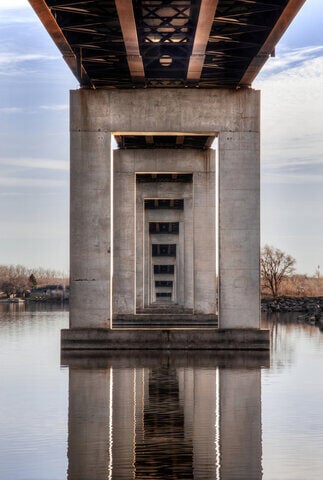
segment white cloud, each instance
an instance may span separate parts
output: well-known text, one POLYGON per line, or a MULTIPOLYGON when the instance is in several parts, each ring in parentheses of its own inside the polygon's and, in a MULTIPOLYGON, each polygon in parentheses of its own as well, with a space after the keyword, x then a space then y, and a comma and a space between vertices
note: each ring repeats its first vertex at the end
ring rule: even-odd
POLYGON ((39 222, 35 222, 27 221, 29 222, 16 221, 13 217, 13 220, 9 222, 0 222, 1 238, 9 240, 16 239, 24 239, 28 240, 33 239, 62 239, 66 238, 66 224, 61 224, 45 222, 43 219, 39 222))
POLYGON ((290 168, 304 168, 308 169, 314 167, 323 166, 323 158, 295 158, 297 159, 291 158, 287 159, 281 158, 274 158, 272 162, 266 162, 265 168, 278 168, 282 169, 287 167, 290 168))
POLYGON ((4 52, 4 48, 1 45, 0 58, 0 77, 28 77, 29 80, 33 76, 39 78, 48 72, 50 69, 45 67, 44 63, 49 61, 51 62, 61 60, 59 55, 43 53, 20 53, 15 50, 14 51, 9 44, 4 52))
POLYGON ((298 185, 309 184, 323 184, 323 174, 292 174, 284 172, 275 173, 273 172, 266 172, 262 174, 262 181, 261 179, 262 184, 294 184, 298 185))
POLYGON ((37 108, 47 111, 60 112, 67 111, 69 107, 67 104, 55 104, 51 105, 42 105, 38 107, 30 109, 31 108, 13 107, 15 106, 9 107, 0 107, 0 114, 11 114, 24 113, 28 114, 29 113, 34 114, 37 112, 37 108))
POLYGON ((0 158, 0 165, 4 166, 15 166, 27 168, 42 169, 58 170, 69 171, 69 163, 65 161, 48 159, 21 158, 16 159, 10 158, 0 158))
POLYGON ((19 107, 0 107, 0 114, 12 114, 19 113, 23 112, 23 109, 19 107))
POLYGON ((30 24, 39 22, 39 20, 36 16, 36 15, 31 14, 31 12, 25 10, 21 11, 20 10, 18 15, 18 9, 15 9, 7 11, 2 11, 0 7, 0 14, 1 12, 0 21, 0 26, 3 26, 8 27, 9 25, 16 24, 30 24))
POLYGON ((26 8, 30 8, 30 4, 29 4, 28 0, 1 0, 0 6, 0 10, 8 10, 26 8))
POLYGON ((278 183, 317 183, 323 181, 320 172, 312 172, 323 165, 323 124, 322 120, 323 102, 322 84, 323 80, 323 47, 310 47, 285 52, 280 60, 282 65, 290 68, 280 71, 272 71, 268 76, 265 72, 255 84, 255 88, 260 88, 262 92, 262 163, 265 170, 264 182, 278 183), (297 58, 298 64, 294 65, 297 58))
POLYGON ((67 187, 67 181, 58 180, 44 179, 20 178, 22 177, 6 177, 2 176, 4 177, 0 177, 0 186, 9 187, 23 187, 44 188, 48 188, 67 187))
POLYGON ((17 24, 33 24, 39 23, 39 19, 33 10, 31 6, 27 0, 0 0, 0 28, 7 28, 12 26, 16 26, 15 28, 20 28, 22 27, 17 27, 17 24))
POLYGON ((54 104, 52 105, 43 105, 39 107, 42 109, 52 111, 63 111, 68 110, 68 105, 66 104, 54 104))
POLYGON ((60 57, 55 55, 37 54, 39 53, 31 54, 25 54, 10 52, 0 52, 0 65, 11 65, 19 63, 26 62, 42 60, 56 60, 60 58, 60 57))
MULTIPOLYGON (((30 197, 35 197, 35 195, 33 191, 25 192, 27 191, 0 191, 0 197, 25 197, 23 198, 30 197)), ((61 195, 54 191, 50 191, 46 190, 48 191, 41 191, 37 192, 37 198, 40 199, 46 197, 52 197, 54 196, 56 198, 61 195)), ((61 194, 65 196, 65 193, 61 194)))
POLYGON ((264 66, 262 70, 262 74, 268 75, 276 73, 283 70, 287 70, 293 67, 295 67, 313 58, 323 55, 323 46, 309 46, 301 48, 289 49, 283 47, 278 51, 277 56, 268 60, 264 66))

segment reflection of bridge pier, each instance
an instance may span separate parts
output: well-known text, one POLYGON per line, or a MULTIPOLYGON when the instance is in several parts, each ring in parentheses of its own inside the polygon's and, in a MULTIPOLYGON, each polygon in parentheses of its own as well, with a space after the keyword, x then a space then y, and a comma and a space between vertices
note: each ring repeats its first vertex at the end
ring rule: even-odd
POLYGON ((111 410, 111 369, 71 369, 69 377, 69 429, 68 452, 69 461, 68 470, 68 479, 87 480, 91 478, 101 480, 109 478, 110 459, 107 455, 107 446, 111 444, 112 423, 111 410))
POLYGON ((229 480, 258 479, 262 479, 262 468, 261 459, 262 455, 261 436, 261 375, 260 368, 251 370, 239 369, 220 369, 220 437, 221 479, 229 480), (246 473, 243 477, 242 472, 246 473))
POLYGON ((226 480, 246 478, 253 480, 261 480, 261 381, 260 368, 266 361, 253 358, 244 359, 242 363, 219 359, 198 361, 196 368, 193 361, 189 365, 186 358, 178 357, 165 363, 136 359, 134 368, 130 368, 131 359, 107 360, 87 360, 87 367, 82 369, 82 362, 70 360, 69 421, 68 455, 69 459, 69 480, 101 479, 126 480, 140 478, 163 479, 180 472, 186 472, 186 478, 197 480, 221 479, 226 480))

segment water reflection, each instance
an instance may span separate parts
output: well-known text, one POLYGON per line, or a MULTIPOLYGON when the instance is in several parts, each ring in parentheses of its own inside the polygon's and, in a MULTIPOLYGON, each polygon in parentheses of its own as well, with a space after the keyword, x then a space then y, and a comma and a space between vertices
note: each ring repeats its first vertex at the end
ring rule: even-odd
POLYGON ((133 351, 126 355, 114 352, 112 356, 62 359, 72 368, 60 368, 60 329, 68 327, 68 312, 58 306, 30 306, 0 305, 0 480, 67 480, 68 401, 70 405, 69 432, 69 478, 90 480, 111 479, 126 478, 162 479, 175 478, 240 479, 261 478, 261 449, 262 455, 263 480, 321 480, 323 476, 323 417, 322 413, 323 381, 323 335, 317 327, 304 324, 295 315, 264 316, 264 326, 272 330, 271 368, 261 369, 261 422, 260 417, 260 369, 268 360, 241 355, 205 357, 203 352, 189 352, 185 355, 159 355, 149 351, 143 356, 133 351), (70 375, 70 398, 68 398, 68 375, 70 375), (164 378, 169 374, 171 385, 164 378))
POLYGON ((225 480, 262 479, 261 412, 261 367, 267 364, 269 354, 246 354, 232 357, 197 353, 152 356, 129 353, 97 358, 65 357, 62 362, 70 365, 69 390, 68 480, 94 479, 98 480, 163 479, 225 480))

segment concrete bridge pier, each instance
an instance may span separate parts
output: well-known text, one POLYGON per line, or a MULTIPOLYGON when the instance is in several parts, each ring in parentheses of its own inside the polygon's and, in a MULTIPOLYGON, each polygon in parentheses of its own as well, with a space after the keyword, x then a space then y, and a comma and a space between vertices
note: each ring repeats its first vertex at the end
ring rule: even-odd
POLYGON ((111 144, 111 132, 72 130, 70 135, 71 145, 71 172, 70 233, 70 328, 110 328, 110 315, 111 281, 110 277, 111 265, 111 144))
POLYGON ((259 273, 260 181, 260 152, 259 143, 260 93, 251 89, 175 89, 91 90, 81 89, 71 92, 71 279, 70 329, 62 331, 62 348, 145 349, 153 348, 198 349, 269 349, 269 332, 260 329, 259 273), (128 330, 113 328, 113 319, 119 312, 131 320, 140 314, 138 298, 142 300, 141 306, 146 309, 156 297, 157 285, 162 296, 183 300, 184 305, 190 306, 192 318, 198 313, 197 320, 215 312, 217 290, 215 276, 215 253, 218 249, 219 283, 219 329, 153 330, 128 330), (215 173, 203 159, 213 157, 211 152, 174 149, 167 153, 153 149, 112 152, 112 135, 152 138, 156 136, 217 136, 219 140, 218 165, 218 198, 216 198, 215 173), (176 296, 172 294, 176 277, 167 284, 158 284, 159 278, 153 278, 156 261, 147 260, 150 255, 165 255, 174 258, 177 282, 176 296), (157 245, 153 232, 148 243, 138 244, 143 241, 139 231, 149 233, 149 225, 157 221, 166 224, 179 223, 179 232, 157 245), (170 205, 156 218, 146 211, 145 199, 162 203, 169 200, 183 206, 183 214, 171 210, 170 205), (163 184, 146 183, 137 175, 149 175, 151 182, 163 174, 163 184), (216 209, 218 213, 218 239, 214 232, 216 209), (186 175, 184 184, 175 183, 178 175, 186 175), (199 302, 199 290, 203 292, 204 298, 199 302), (192 284, 190 285, 188 270, 192 272, 192 284), (192 247, 194 252, 191 258, 188 253, 192 247), (184 224, 185 236, 180 236, 184 224), (192 215, 186 215, 190 207, 192 215), (141 270, 147 268, 143 277, 141 270))

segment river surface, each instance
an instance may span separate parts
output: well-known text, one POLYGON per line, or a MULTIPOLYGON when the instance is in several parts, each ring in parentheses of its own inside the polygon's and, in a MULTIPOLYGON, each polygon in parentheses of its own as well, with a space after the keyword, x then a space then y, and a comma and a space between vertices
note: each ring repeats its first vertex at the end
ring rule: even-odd
POLYGON ((263 327, 271 329, 271 358, 261 355, 226 355, 198 353, 167 355, 130 353, 96 358, 60 358, 60 330, 68 326, 68 311, 59 307, 30 307, 0 304, 0 480, 155 480, 159 479, 208 480, 314 480, 323 478, 323 334, 318 328, 298 323, 295 315, 289 314, 263 318, 263 327))

